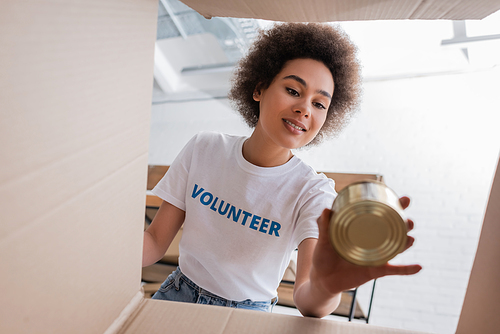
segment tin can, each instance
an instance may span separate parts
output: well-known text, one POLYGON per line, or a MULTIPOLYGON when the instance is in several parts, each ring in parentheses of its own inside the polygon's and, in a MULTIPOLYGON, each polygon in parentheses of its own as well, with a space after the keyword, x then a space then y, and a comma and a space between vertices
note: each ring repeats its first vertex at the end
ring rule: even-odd
POLYGON ((378 266, 384 264, 404 250, 407 240, 408 224, 398 197, 394 191, 381 182, 368 180, 350 184, 339 192, 332 206, 333 213, 330 223, 330 237, 333 245, 339 255, 346 260, 357 265, 368 266, 378 266))

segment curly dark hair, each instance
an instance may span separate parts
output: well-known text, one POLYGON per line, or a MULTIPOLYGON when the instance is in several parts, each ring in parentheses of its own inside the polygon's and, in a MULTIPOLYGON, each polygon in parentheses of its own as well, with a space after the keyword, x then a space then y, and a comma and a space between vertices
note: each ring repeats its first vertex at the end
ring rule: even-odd
POLYGON ((253 129, 259 120, 259 102, 253 101, 253 92, 257 89, 267 89, 277 75, 282 69, 287 61, 300 58, 308 58, 322 62, 330 70, 333 77, 335 87, 325 123, 316 136, 307 146, 313 146, 318 144, 324 139, 338 134, 347 123, 359 107, 361 92, 361 69, 357 56, 357 48, 341 28, 330 24, 312 23, 283 23, 274 25, 270 30, 261 31, 250 48, 248 54, 240 60, 233 76, 231 89, 228 96, 236 110, 240 112, 247 124, 253 129))

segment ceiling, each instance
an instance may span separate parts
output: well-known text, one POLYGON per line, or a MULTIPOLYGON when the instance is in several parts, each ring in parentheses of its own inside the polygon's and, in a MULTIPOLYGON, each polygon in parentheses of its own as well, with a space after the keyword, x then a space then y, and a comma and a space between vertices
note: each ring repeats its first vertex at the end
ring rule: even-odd
MULTIPOLYGON (((399 20, 377 21, 351 21, 339 23, 350 36, 359 49, 359 57, 363 66, 363 75, 365 82, 370 82, 471 71, 483 70, 500 65, 500 11, 480 20, 455 21, 443 20, 399 20)), ((244 55, 256 34, 259 28, 266 28, 274 22, 251 19, 217 18, 207 19, 177 0, 159 0, 157 39, 155 53, 155 78, 153 104, 176 101, 187 101, 211 98, 225 97, 229 86, 231 71, 235 63, 244 55)))

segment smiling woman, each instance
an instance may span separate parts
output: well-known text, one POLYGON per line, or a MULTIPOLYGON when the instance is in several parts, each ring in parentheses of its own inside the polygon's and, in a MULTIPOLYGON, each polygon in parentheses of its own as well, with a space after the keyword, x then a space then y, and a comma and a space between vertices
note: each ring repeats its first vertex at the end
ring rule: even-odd
POLYGON ((334 90, 333 78, 328 68, 321 62, 310 59, 295 59, 287 62, 283 68, 268 87, 262 89, 256 88, 253 94, 253 99, 259 103, 260 116, 252 135, 245 143, 243 149, 243 155, 249 161, 257 165, 266 167, 283 164, 292 157, 291 149, 299 148, 307 145, 315 138, 325 122, 334 90), (257 146, 262 147, 258 151, 252 149, 257 146))

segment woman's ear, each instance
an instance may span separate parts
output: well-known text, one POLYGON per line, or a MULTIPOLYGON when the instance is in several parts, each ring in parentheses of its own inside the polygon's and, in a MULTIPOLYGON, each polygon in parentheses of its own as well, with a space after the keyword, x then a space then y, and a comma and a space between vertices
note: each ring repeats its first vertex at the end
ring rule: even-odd
POLYGON ((254 101, 260 101, 261 91, 261 83, 257 84, 253 93, 253 97, 254 101))
POLYGON ((258 90, 256 89, 253 93, 253 100, 256 101, 260 101, 260 90, 258 90))

